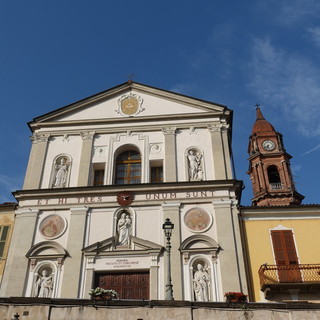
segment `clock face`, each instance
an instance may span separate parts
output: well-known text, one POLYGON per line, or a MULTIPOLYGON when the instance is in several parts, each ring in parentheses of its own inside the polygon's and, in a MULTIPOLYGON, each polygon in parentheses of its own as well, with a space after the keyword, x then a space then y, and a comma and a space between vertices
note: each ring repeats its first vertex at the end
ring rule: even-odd
POLYGON ((269 140, 264 140, 266 141, 263 141, 262 145, 265 150, 270 151, 274 150, 275 148, 275 143, 273 141, 269 140))

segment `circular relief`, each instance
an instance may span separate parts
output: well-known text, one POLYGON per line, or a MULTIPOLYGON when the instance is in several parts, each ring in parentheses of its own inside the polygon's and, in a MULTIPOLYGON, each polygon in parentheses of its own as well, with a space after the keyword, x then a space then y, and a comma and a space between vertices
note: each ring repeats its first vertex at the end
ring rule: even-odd
POLYGON ((48 239, 52 239, 57 238, 63 234, 66 229, 67 225, 67 223, 65 219, 58 215, 49 215, 40 223, 39 230, 43 237, 47 238, 48 239))
POLYGON ((129 115, 135 114, 138 110, 139 106, 139 103, 137 99, 133 97, 131 97, 124 99, 121 103, 121 110, 124 114, 129 115))
POLYGON ((188 211, 187 212, 184 217, 184 222, 185 224, 191 231, 196 232, 201 232, 206 231, 210 227, 212 222, 212 218, 210 214, 206 211, 200 208, 193 208, 188 211))

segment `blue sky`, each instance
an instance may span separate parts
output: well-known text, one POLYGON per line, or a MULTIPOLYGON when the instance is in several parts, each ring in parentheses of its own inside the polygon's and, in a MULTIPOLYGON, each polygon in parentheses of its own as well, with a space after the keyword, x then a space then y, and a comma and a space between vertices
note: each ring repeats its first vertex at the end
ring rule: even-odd
POLYGON ((248 168, 247 153, 248 138, 255 119, 255 104, 260 103, 264 115, 284 137, 286 149, 293 157, 291 162, 297 189, 306 197, 303 203, 320 203, 319 197, 320 113, 320 2, 316 0, 281 0, 227 1, 203 0, 199 1, 101 0, 87 1, 81 0, 55 1, 41 0, 19 1, 0 1, 0 99, 2 115, 0 119, 1 130, 0 179, 0 203, 14 200, 10 192, 21 188, 30 150, 30 132, 26 123, 35 117, 127 81, 129 74, 134 74, 134 81, 223 104, 234 110, 233 135, 233 148, 237 179, 243 180, 246 187, 243 193, 242 204, 249 205, 252 194, 250 181, 245 173, 248 168))

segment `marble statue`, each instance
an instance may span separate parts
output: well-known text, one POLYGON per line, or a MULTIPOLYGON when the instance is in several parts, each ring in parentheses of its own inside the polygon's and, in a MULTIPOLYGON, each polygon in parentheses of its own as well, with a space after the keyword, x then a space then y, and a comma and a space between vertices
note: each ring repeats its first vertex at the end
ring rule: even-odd
POLYGON ((118 220, 117 227, 118 237, 118 241, 117 245, 121 245, 119 246, 125 245, 129 245, 130 238, 131 234, 131 230, 132 222, 130 216, 124 212, 121 215, 120 219, 118 220))
POLYGON ((189 180, 202 180, 203 178, 202 166, 201 162, 202 160, 202 156, 200 152, 197 152, 197 153, 193 150, 189 150, 187 155, 189 164, 189 180))
POLYGON ((199 263, 197 266, 197 270, 194 274, 193 285, 194 283, 194 289, 196 301, 209 301, 209 292, 210 278, 206 270, 204 270, 203 265, 199 263))
POLYGON ((43 270, 40 276, 38 273, 37 280, 35 281, 34 296, 36 297, 47 298, 51 297, 52 292, 53 288, 53 284, 52 275, 49 275, 47 270, 43 270))
POLYGON ((69 166, 65 158, 60 158, 60 161, 57 161, 56 165, 55 163, 55 174, 53 180, 53 187, 65 187, 66 185, 66 183, 68 171, 69 166))

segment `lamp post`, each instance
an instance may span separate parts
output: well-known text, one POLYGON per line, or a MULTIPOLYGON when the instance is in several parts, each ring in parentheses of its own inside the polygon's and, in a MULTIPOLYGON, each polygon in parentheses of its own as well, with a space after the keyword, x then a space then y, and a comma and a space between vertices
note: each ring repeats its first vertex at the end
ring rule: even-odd
POLYGON ((167 278, 166 291, 165 300, 174 300, 173 296, 173 292, 171 278, 171 256, 170 258, 171 252, 171 245, 170 238, 171 240, 172 231, 174 227, 174 225, 170 220, 168 217, 162 227, 163 230, 167 241, 166 245, 167 257, 167 278))

